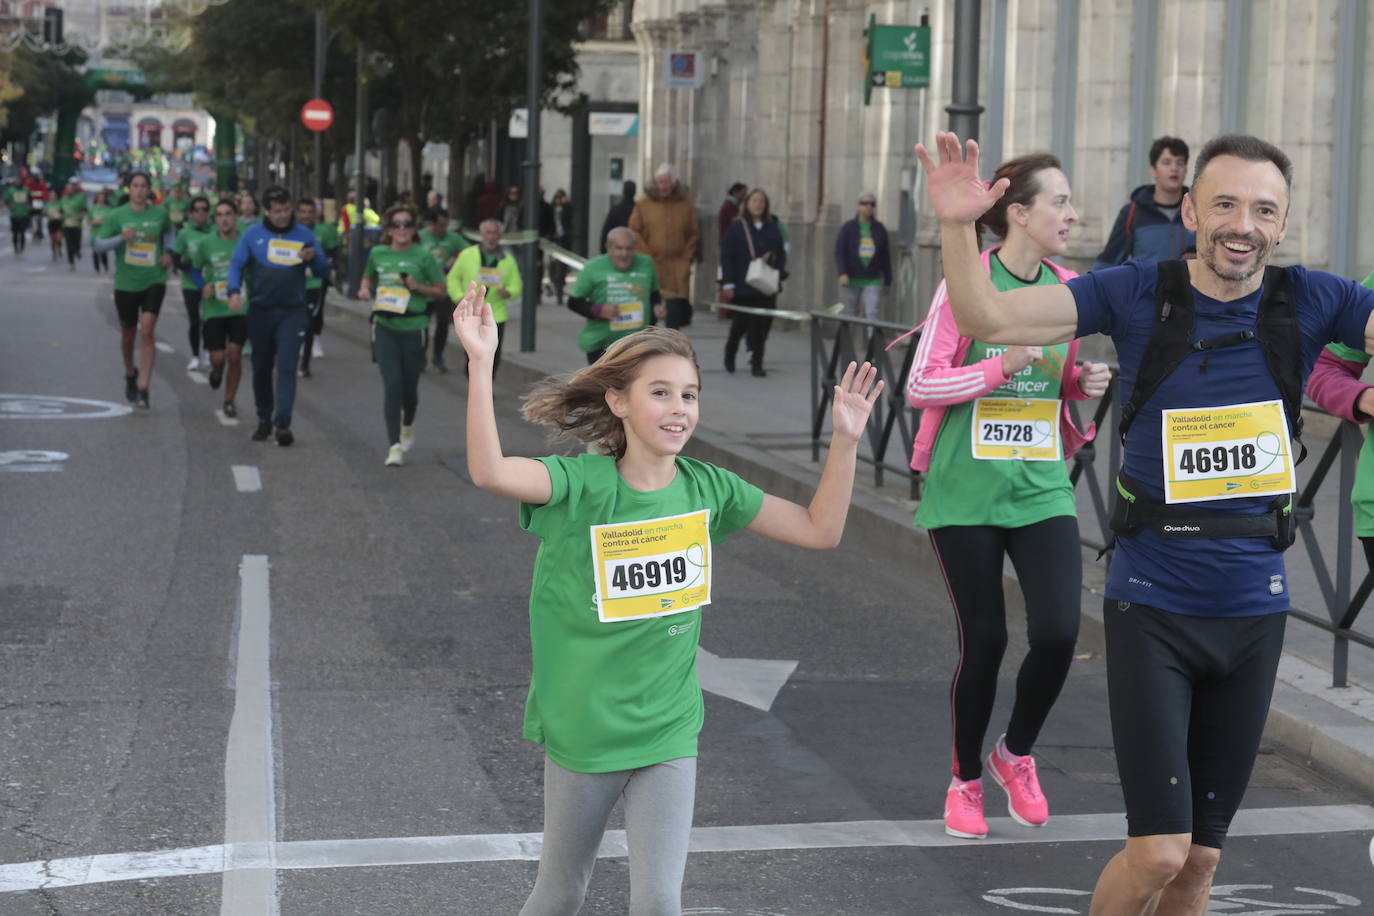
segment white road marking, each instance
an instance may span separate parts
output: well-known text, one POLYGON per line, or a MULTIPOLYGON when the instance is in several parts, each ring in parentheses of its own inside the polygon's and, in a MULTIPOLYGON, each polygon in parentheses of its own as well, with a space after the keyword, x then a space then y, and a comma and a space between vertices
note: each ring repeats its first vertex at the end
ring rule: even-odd
MULTIPOLYGON (((1212 888, 1208 913, 1226 913, 1232 916, 1302 916, 1361 906, 1361 899, 1339 892, 1303 887, 1275 889, 1274 885, 1217 885, 1212 888), (1296 894, 1324 898, 1330 902, 1275 900, 1271 897, 1291 897, 1296 894), (1262 892, 1264 899, 1256 899, 1252 892, 1262 892)), ((1082 914, 1087 911, 1067 906, 1053 906, 1043 899, 1056 897, 1081 898, 1090 897, 1093 891, 1067 888, 1023 887, 990 890, 981 896, 984 901, 1004 908, 1030 912, 1062 914, 1082 914), (1017 898, 1040 898, 1039 903, 1017 898)))
POLYGON ((275 782, 272 727, 270 664, 270 597, 268 557, 261 555, 243 555, 240 568, 241 588, 235 681, 235 704, 229 730, 225 769, 225 844, 219 848, 223 874, 221 916, 239 916, 248 912, 260 916, 276 916, 279 911, 276 882, 275 782), (251 850, 259 850, 261 854, 241 856, 251 850))
MULTIPOLYGON (((276 842, 243 841, 211 846, 147 852, 108 854, 0 865, 0 893, 124 880, 138 880, 235 871, 257 871, 538 860, 542 843, 541 833, 526 833, 276 842)), ((946 836, 942 818, 920 821, 863 821, 693 828, 690 851, 697 853, 878 847, 926 848, 1106 841, 1123 842, 1126 822, 1122 813, 1056 815, 1045 829, 1023 828, 1008 817, 989 818, 990 836, 978 842, 946 836)), ((1374 830, 1374 808, 1365 804, 1251 809, 1239 811, 1228 835, 1232 836, 1306 835, 1374 830)), ((612 830, 606 832, 598 855, 609 859, 628 856, 624 830, 612 830)), ((268 912, 247 907, 236 912, 268 912)), ((270 750, 267 775, 270 784, 270 750)))
POLYGON ((697 672, 702 689, 767 712, 798 664, 798 661, 736 658, 722 658, 698 646, 697 657, 697 672))
POLYGON ((229 427, 236 427, 240 425, 240 420, 236 417, 229 417, 224 414, 222 409, 218 409, 213 412, 216 418, 222 426, 229 427))
POLYGON ((0 393, 0 419, 89 419, 122 416, 132 412, 133 408, 129 405, 82 398, 40 395, 0 393))
POLYGON ((236 489, 240 492, 254 492, 262 489, 260 473, 257 467, 253 466, 232 465, 231 469, 235 481, 236 489))
POLYGON ((61 471, 64 466, 60 463, 70 458, 67 453, 56 451, 34 450, 0 451, 0 472, 42 472, 61 471))
POLYGON ((188 370, 187 373, 191 380, 199 384, 209 385, 209 379, 206 374, 198 370, 188 370))
POLYGON ((171 345, 161 341, 156 341, 155 344, 156 349, 160 352, 167 353, 174 353, 175 349, 171 345))

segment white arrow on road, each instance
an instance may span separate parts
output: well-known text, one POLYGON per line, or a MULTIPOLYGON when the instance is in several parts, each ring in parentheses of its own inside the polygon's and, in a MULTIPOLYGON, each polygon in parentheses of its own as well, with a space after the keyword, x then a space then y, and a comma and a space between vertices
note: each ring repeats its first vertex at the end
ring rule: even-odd
POLYGON ((701 687, 705 690, 764 711, 770 709, 778 693, 798 665, 798 661, 737 658, 722 658, 698 646, 697 654, 697 669, 701 687))

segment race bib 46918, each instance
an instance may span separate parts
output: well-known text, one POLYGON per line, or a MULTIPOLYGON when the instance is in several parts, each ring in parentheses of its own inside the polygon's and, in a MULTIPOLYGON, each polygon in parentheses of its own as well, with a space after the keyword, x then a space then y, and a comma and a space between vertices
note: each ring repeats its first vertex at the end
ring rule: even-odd
POLYGON ((1162 415, 1164 482, 1166 504, 1292 493, 1296 486, 1285 412, 1281 400, 1219 407, 1163 410, 1162 415))
POLYGON ((605 623, 670 615, 698 608, 710 603, 711 569, 711 551, 709 535, 709 509, 696 512, 636 522, 591 526, 592 551, 598 618, 605 623))

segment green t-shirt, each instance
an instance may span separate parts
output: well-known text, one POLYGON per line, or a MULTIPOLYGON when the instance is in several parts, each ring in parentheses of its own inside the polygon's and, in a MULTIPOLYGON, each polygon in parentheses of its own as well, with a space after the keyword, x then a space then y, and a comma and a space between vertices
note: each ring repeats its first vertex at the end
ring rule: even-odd
MULTIPOLYGON (((1355 517, 1356 536, 1361 537, 1374 537, 1374 439, 1367 433, 1358 461, 1355 480, 1350 497, 1355 517)), ((1341 359, 1366 365, 1372 357, 1367 352, 1355 349, 1339 343, 1330 343, 1326 348, 1341 359)), ((1374 288, 1374 271, 1361 282, 1366 288, 1374 288)))
POLYGON ((532 671, 522 736, 544 745, 549 758, 575 772, 606 772, 636 768, 695 754, 705 710, 695 668, 701 617, 699 609, 666 616, 601 623, 595 603, 590 526, 657 519, 708 509, 712 552, 732 532, 751 523, 762 505, 763 492, 727 470, 682 456, 676 459, 677 476, 666 488, 651 492, 633 490, 620 476, 612 457, 586 454, 571 458, 555 456, 541 459, 550 474, 552 494, 545 506, 521 505, 520 526, 541 538, 530 593, 532 671))
MULTIPOLYGON (((973 458, 972 434, 973 400, 947 407, 934 445, 922 497, 914 522, 929 529, 953 525, 980 525, 1010 528, 1032 524, 1052 517, 1076 515, 1076 503, 1064 460, 993 460, 973 458)), ((1043 348, 1043 358, 1022 370, 1003 386, 983 397, 1059 399, 1067 352, 1067 343, 1043 348)), ((1009 273, 995 255, 991 259, 991 280, 1000 291, 1031 285, 1051 285, 1059 282, 1053 272, 1042 265, 1037 279, 1029 285, 1009 273)), ((973 365, 1004 352, 1006 347, 973 340, 963 365, 973 365)), ((1057 407, 1054 422, 1058 425, 1057 407)))
POLYGON ((241 236, 238 232, 230 239, 222 238, 217 229, 197 241, 192 250, 191 259, 192 266, 201 272, 204 283, 213 287, 217 295, 201 300, 201 315, 204 320, 247 314, 249 298, 246 286, 240 290, 243 298, 243 306, 240 312, 234 313, 228 307, 226 285, 231 260, 241 236))
POLYGON ((98 235, 100 230, 109 214, 114 208, 107 204, 93 204, 88 211, 88 218, 93 234, 98 235))
POLYGON ((163 202, 163 206, 167 210, 169 218, 173 225, 179 229, 185 224, 191 199, 168 196, 163 202))
MULTIPOLYGON (((873 237, 872 222, 858 221, 860 234, 859 245, 859 258, 864 267, 868 267, 871 262, 876 255, 876 244, 873 237)), ((850 277, 849 286, 858 288, 882 285, 882 277, 863 278, 850 277)))
POLYGON ((89 205, 86 195, 82 193, 65 195, 59 200, 59 206, 63 215, 63 225, 67 228, 78 228, 82 226, 85 214, 89 205))
POLYGON ((400 331, 422 330, 428 326, 428 299, 421 294, 407 291, 399 274, 406 273, 419 285, 444 285, 444 274, 427 248, 413 244, 405 251, 395 251, 388 245, 374 246, 369 253, 364 276, 373 281, 373 316, 378 325, 400 331), (404 314, 387 311, 387 307, 396 308, 404 307, 404 314))
MULTIPOLYGON (((332 226, 324 226, 318 223, 314 226, 310 227, 322 250, 328 253, 338 242, 338 237, 332 226)), ((311 271, 306 271, 305 290, 317 290, 323 286, 323 281, 311 271)))
POLYGON ((623 271, 617 269, 608 255, 600 255, 589 260, 578 275, 569 293, 573 297, 586 299, 593 304, 618 306, 618 316, 612 319, 588 319, 579 334, 578 343, 583 352, 591 353, 604 349, 616 340, 641 330, 653 321, 651 297, 660 289, 653 261, 646 255, 636 253, 630 267, 623 271))
POLYGON ((136 235, 132 242, 123 243, 116 249, 114 289, 118 291, 143 291, 156 284, 166 283, 167 273, 160 264, 164 249, 164 237, 171 227, 166 211, 159 206, 149 204, 141 211, 136 211, 127 204, 111 211, 106 217, 99 236, 105 238, 121 235, 127 227, 135 229, 136 235))
POLYGON ((44 206, 45 217, 50 220, 61 220, 63 212, 60 198, 54 196, 47 199, 44 206))
POLYGON ((417 243, 430 251, 443 269, 447 270, 451 268, 453 260, 459 253, 469 247, 470 243, 455 232, 451 231, 446 232, 442 238, 436 238, 427 227, 419 232, 417 238, 417 243))
MULTIPOLYGON (((173 250, 182 259, 182 263, 190 265, 195 263, 195 249, 202 241, 217 232, 213 224, 207 222, 203 228, 198 228, 192 223, 188 223, 178 232, 173 250)), ((181 271, 181 288, 187 290, 194 290, 199 289, 191 277, 189 268, 181 271)))
POLYGON ((11 186, 4 190, 3 200, 9 211, 9 216, 13 219, 24 219, 30 215, 30 193, 27 188, 11 186))

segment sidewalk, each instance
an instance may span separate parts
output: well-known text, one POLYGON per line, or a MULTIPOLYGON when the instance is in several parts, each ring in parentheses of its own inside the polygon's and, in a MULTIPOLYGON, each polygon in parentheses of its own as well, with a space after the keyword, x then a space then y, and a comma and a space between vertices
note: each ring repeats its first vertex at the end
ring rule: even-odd
MULTIPOLYGON (((739 372, 727 374, 721 360, 729 323, 699 309, 687 332, 697 348, 703 383, 701 421, 686 453, 731 469, 772 493, 805 503, 819 480, 820 465, 811 461, 810 330, 793 322, 776 322, 766 350, 767 379, 752 378, 742 352, 739 372)), ((1374 653, 1352 644, 1350 652, 1350 688, 1330 688, 1330 635, 1290 618, 1285 647, 1265 736, 1374 792, 1374 690, 1374 653)), ((910 522, 917 503, 910 499, 905 477, 888 473, 885 487, 874 487, 871 467, 861 463, 845 539, 910 570, 929 588, 944 589, 927 537, 910 522)), ((575 341, 584 319, 546 298, 539 311, 535 352, 521 352, 519 306, 512 306, 497 383, 522 389, 545 376, 573 371, 587 364, 575 341)), ((1095 551, 1085 550, 1080 652, 1102 653, 1101 611, 1104 564, 1095 562, 1095 551)), ((1314 575, 1300 546, 1289 551, 1290 578, 1297 605, 1317 612, 1322 606, 1314 575)), ((1319 456, 1332 427, 1315 417, 1308 424, 1307 447, 1319 456)), ((1009 563, 1004 571, 1009 618, 1015 619, 1022 599, 1009 563)), ((329 305, 354 315, 367 315, 365 307, 331 291, 329 305)), ((1335 486, 1330 482, 1319 515, 1334 518, 1335 486)), ((1091 510, 1080 485, 1080 517, 1085 531, 1092 530, 1091 510)), ((456 350, 448 362, 457 368, 462 362, 456 350)), ((1316 460, 1310 460, 1299 473, 1309 473, 1316 460)))

